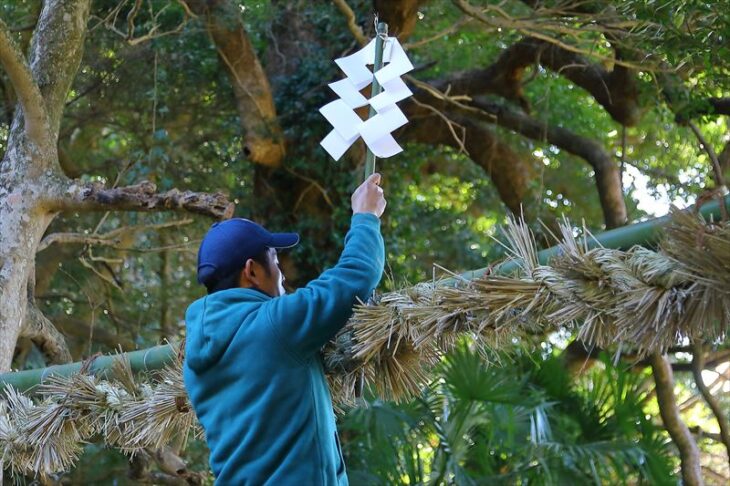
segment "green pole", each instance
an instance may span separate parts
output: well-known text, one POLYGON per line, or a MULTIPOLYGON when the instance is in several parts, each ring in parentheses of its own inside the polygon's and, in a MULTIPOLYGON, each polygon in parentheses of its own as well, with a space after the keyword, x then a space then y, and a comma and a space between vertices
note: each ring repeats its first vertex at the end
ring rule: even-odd
MULTIPOLYGON (((670 221, 670 216, 666 215, 654 219, 605 231, 596 235, 592 238, 587 239, 586 244, 589 248, 601 247, 625 250, 636 245, 648 247, 654 246, 660 239, 663 227, 670 221)), ((699 212, 707 221, 712 217, 716 222, 723 217, 719 201, 714 200, 703 205, 699 212)), ((542 250, 538 252, 538 260, 543 265, 559 253, 560 248, 556 246, 542 250)), ((492 269, 496 274, 506 275, 512 273, 519 267, 515 261, 508 261, 492 269)), ((476 270, 468 271, 460 276, 465 279, 470 280, 484 275, 488 268, 482 268, 476 270)), ((730 209, 730 195, 726 195, 722 200, 726 208, 730 209)))
MULTIPOLYGON (((627 249, 634 245, 653 246, 659 241, 662 229, 669 221, 669 215, 635 224, 610 230, 596 235, 586 243, 590 247, 602 246, 608 248, 627 249)), ((44 379, 51 375, 68 376, 81 370, 82 362, 65 365, 61 365, 40 369, 0 374, 0 391, 6 386, 11 385, 22 391, 30 390, 44 379)), ((134 372, 156 370, 175 360, 175 350, 168 344, 134 352, 125 353, 129 359, 134 372)), ((90 372, 103 376, 112 365, 116 355, 97 357, 90 368, 90 372)), ((712 201, 701 208, 700 213, 706 219, 712 218, 719 220, 722 216, 719 201, 712 201)), ((538 252, 538 258, 541 263, 546 263, 559 252, 559 247, 552 247, 538 252)), ((515 262, 507 262, 496 267, 495 272, 502 275, 510 274, 518 268, 515 262)), ((484 275, 486 268, 466 272, 461 275, 462 279, 471 280, 484 275)), ((723 199, 726 208, 730 209, 730 194, 723 199)), ((444 284, 454 283, 457 279, 447 279, 444 284)))
MULTIPOLYGON (((387 36, 388 27, 387 23, 379 22, 376 27, 376 42, 375 46, 374 73, 381 69, 383 64, 383 59, 384 41, 387 36)), ((366 155, 364 179, 366 179, 375 172, 375 156, 368 147, 366 155)), ((371 89, 371 97, 374 97, 383 90, 374 74, 371 89)), ((368 119, 376 115, 376 111, 371 105, 369 109, 368 119)))
MULTIPOLYGON (((6 386, 11 385, 18 390, 23 392, 32 391, 32 388, 50 376, 69 376, 80 371, 84 363, 79 362, 62 365, 57 365, 46 368, 0 374, 0 390, 3 390, 6 386)), ((176 356, 176 350, 168 344, 132 352, 123 353, 129 360, 133 372, 149 371, 160 369, 173 362, 176 356)), ((105 377, 119 355, 102 355, 93 360, 89 368, 89 374, 105 377)))

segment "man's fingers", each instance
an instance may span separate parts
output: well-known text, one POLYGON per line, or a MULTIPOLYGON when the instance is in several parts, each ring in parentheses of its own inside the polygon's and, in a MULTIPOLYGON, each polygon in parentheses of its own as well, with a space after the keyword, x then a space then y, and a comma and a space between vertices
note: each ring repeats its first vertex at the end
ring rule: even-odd
POLYGON ((373 184, 379 185, 381 181, 381 175, 378 173, 373 173, 373 174, 369 176, 366 182, 371 183, 375 183, 373 184))
POLYGON ((381 173, 373 173, 356 189, 351 198, 353 212, 356 213, 362 212, 371 213, 378 217, 382 216, 385 206, 384 191, 379 185, 382 180, 381 173))

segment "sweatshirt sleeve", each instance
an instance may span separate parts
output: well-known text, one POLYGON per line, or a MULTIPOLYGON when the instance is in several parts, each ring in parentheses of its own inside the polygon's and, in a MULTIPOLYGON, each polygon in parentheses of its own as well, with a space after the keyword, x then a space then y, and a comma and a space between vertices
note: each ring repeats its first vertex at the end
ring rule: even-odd
POLYGON ((352 309, 358 298, 365 302, 379 282, 384 269, 384 245, 380 230, 380 220, 373 214, 359 213, 352 216, 351 227, 345 238, 345 246, 337 264, 324 272, 316 279, 292 293, 271 300, 266 305, 271 323, 277 336, 289 350, 298 356, 305 359, 316 352, 342 328, 352 314, 352 309))

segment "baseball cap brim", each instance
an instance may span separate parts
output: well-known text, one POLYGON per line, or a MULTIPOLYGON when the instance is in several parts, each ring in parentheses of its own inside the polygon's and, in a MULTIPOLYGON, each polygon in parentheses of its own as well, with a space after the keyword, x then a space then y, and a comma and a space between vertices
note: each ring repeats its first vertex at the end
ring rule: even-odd
POLYGON ((295 246, 299 243, 300 239, 299 235, 296 233, 272 233, 271 244, 268 246, 278 249, 283 249, 290 248, 295 246))

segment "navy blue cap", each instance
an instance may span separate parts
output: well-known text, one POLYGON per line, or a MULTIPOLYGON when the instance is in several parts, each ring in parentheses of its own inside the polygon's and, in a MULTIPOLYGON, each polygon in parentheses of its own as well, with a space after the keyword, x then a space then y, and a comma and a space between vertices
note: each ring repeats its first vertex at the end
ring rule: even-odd
POLYGON ((198 255, 197 279, 199 283, 209 286, 222 278, 226 277, 243 268, 247 260, 260 254, 267 248, 285 249, 295 246, 299 241, 299 235, 295 233, 271 233, 260 225, 249 220, 241 218, 235 218, 213 224, 202 240, 198 255))

